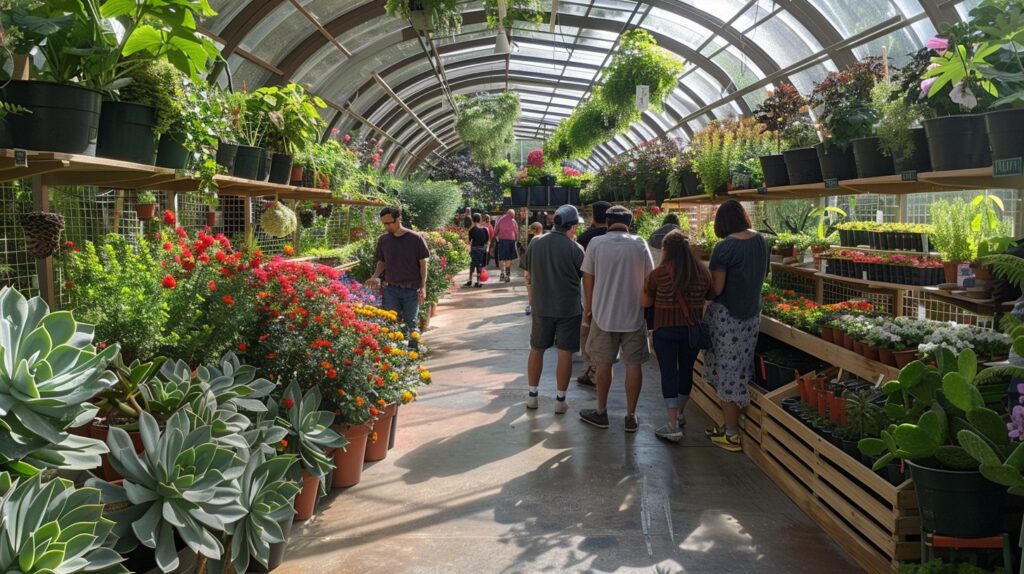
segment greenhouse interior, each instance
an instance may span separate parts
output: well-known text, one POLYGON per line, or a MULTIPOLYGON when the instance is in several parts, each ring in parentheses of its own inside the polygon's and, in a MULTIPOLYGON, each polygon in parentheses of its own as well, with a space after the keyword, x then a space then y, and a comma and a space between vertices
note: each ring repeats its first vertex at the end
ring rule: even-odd
POLYGON ((0 572, 25 573, 179 573, 890 572, 904 574, 1024 573, 1024 0, 0 0, 0 572))

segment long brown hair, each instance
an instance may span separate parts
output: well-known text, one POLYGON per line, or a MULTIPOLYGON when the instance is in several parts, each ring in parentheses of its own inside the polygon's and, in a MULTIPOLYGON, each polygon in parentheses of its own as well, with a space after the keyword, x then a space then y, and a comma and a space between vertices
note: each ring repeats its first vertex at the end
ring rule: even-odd
POLYGON ((665 237, 662 244, 662 256, 658 267, 666 267, 671 270, 673 278, 673 292, 684 295, 684 301, 688 304, 692 301, 703 301, 711 282, 711 276, 708 270, 693 254, 689 243, 685 235, 679 230, 671 230, 665 237))

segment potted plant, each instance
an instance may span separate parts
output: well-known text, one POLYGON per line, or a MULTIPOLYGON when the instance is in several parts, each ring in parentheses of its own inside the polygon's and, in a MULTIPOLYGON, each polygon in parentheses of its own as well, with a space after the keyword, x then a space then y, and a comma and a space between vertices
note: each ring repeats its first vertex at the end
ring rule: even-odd
POLYGON ((975 216, 975 209, 959 197, 951 202, 944 200, 937 201, 931 204, 930 211, 932 226, 932 244, 942 259, 946 283, 953 284, 957 283, 959 266, 974 259, 975 247, 969 231, 975 216))
POLYGON ((753 116, 757 122, 765 126, 766 130, 775 136, 775 154, 761 156, 759 159, 764 176, 764 186, 769 187, 785 186, 790 184, 783 152, 783 143, 786 132, 802 121, 807 101, 790 82, 782 82, 773 88, 771 92, 754 111, 753 116))
POLYGON ((823 178, 828 179, 853 179, 858 175, 852 147, 854 140, 872 136, 875 117, 870 102, 870 91, 876 82, 883 74, 883 65, 878 57, 870 57, 839 72, 830 72, 825 79, 816 84, 808 102, 817 112, 825 137, 823 143, 816 145, 823 178))
POLYGON ((283 86, 270 86, 257 89, 252 95, 258 106, 270 121, 265 136, 265 147, 273 152, 269 179, 271 183, 287 184, 291 179, 294 154, 303 150, 309 145, 319 141, 325 127, 325 123, 318 110, 327 107, 321 98, 309 95, 301 85, 290 83, 283 86))
MULTIPOLYGON (((978 469, 978 463, 961 445, 960 434, 966 430, 969 444, 978 447, 988 441, 1000 449, 1009 444, 1005 425, 995 413, 983 409, 975 381, 978 375, 977 358, 972 350, 966 349, 957 356, 947 350, 938 354, 935 367, 916 361, 903 368, 898 379, 882 386, 886 397, 885 410, 894 423, 881 432, 881 437, 860 440, 859 449, 867 455, 881 456, 873 467, 877 470, 897 458, 905 460, 910 468, 919 504, 923 530, 952 536, 967 537, 989 536, 1002 530, 1004 488, 986 479, 978 469)), ((998 458, 986 457, 987 464, 999 465, 998 458)))
POLYGON ((815 145, 821 142, 818 133, 812 124, 805 122, 799 122, 790 126, 784 134, 783 147, 785 148, 782 153, 789 184, 794 185, 821 182, 823 179, 815 145))
POLYGON ((271 126, 270 120, 260 101, 244 91, 225 94, 224 102, 226 115, 232 119, 233 131, 239 143, 235 157, 232 174, 236 177, 253 180, 265 180, 264 171, 269 178, 270 158, 266 149, 262 148, 267 133, 271 126))
MULTIPOLYGON (((459 111, 456 127, 460 137, 469 148, 474 160, 483 165, 496 165, 504 161, 514 169, 513 165, 504 159, 509 150, 510 143, 515 140, 514 128, 520 117, 521 111, 519 95, 512 91, 506 91, 499 94, 484 94, 473 97, 455 96, 459 111)), ((540 166, 534 167, 543 167, 543 160, 540 166)))
POLYGON ((150 191, 146 190, 142 190, 136 193, 135 204, 135 208, 137 216, 140 221, 147 221, 154 218, 157 204, 155 195, 150 191))
POLYGON ((461 26, 462 20, 460 9, 456 0, 388 0, 385 6, 388 15, 408 19, 415 30, 432 31, 439 35, 458 32, 461 26))
POLYGON ((918 60, 913 59, 903 69, 893 72, 893 77, 887 77, 876 84, 871 91, 872 104, 877 114, 876 134, 881 153, 892 158, 895 172, 900 173, 906 171, 929 172, 931 168, 927 145, 927 140, 922 123, 929 115, 929 109, 918 101, 919 88, 918 83, 921 71, 917 64, 918 60))

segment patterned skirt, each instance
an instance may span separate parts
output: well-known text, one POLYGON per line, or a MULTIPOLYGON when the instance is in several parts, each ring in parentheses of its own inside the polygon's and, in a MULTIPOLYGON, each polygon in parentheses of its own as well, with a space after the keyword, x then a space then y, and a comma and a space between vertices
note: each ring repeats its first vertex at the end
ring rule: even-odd
POLYGON ((719 303, 711 302, 708 307, 704 320, 710 331, 711 347, 703 352, 704 380, 715 388, 721 400, 735 403, 742 408, 751 402, 748 385, 753 382, 753 370, 755 349, 759 333, 760 316, 756 315, 748 319, 739 320, 731 316, 725 306, 719 303))

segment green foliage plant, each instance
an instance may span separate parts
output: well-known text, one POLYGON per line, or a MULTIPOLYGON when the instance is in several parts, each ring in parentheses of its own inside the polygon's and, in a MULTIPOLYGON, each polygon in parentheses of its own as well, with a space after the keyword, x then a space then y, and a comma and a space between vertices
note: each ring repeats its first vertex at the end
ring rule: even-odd
POLYGON ((759 156, 771 153, 772 135, 764 130, 764 126, 755 122, 751 117, 737 120, 713 120, 695 134, 687 153, 695 173, 699 176, 706 194, 711 195, 723 185, 730 181, 733 173, 746 169, 749 174, 751 170, 748 161, 756 161, 759 156))
POLYGON ((511 143, 515 140, 514 128, 521 115, 520 99, 516 92, 506 91, 497 95, 483 94, 472 97, 456 96, 456 102, 459 107, 459 114, 456 124, 456 128, 460 136, 470 149, 474 160, 483 165, 496 165, 504 159, 511 143))
MULTIPOLYGON (((545 13, 543 6, 539 0, 507 0, 506 5, 506 14, 504 18, 504 26, 509 33, 517 22, 538 24, 543 22, 545 13)), ((499 23, 498 0, 485 0, 484 5, 488 28, 497 30, 499 23)))
POLYGON ((966 262, 974 259, 975 248, 970 235, 971 226, 977 210, 962 199, 957 198, 952 201, 941 200, 934 202, 930 205, 930 211, 932 226, 931 241, 936 251, 940 253, 943 261, 954 262, 966 262))
POLYGON ((136 205, 151 205, 156 203, 156 198, 153 192, 146 190, 141 190, 136 193, 135 199, 136 205))
POLYGON ((426 12, 429 16, 433 27, 433 31, 439 35, 444 35, 458 32, 461 27, 462 19, 460 6, 456 0, 387 0, 385 7, 387 15, 408 19, 412 11, 419 10, 426 12))
POLYGON ((131 81, 119 89, 117 97, 120 101, 153 107, 156 111, 153 131, 157 137, 167 132, 182 114, 181 108, 183 99, 178 78, 181 72, 164 61, 153 59, 145 59, 143 63, 132 67, 132 71, 127 78, 131 81))
POLYGON ((926 117, 926 108, 918 102, 906 102, 897 91, 899 86, 886 78, 876 83, 871 90, 871 100, 877 116, 876 134, 880 141, 880 149, 884 155, 899 158, 906 158, 912 156, 916 149, 916 143, 910 130, 919 126, 926 117))
POLYGON ((124 479, 120 485, 92 478, 86 484, 101 489, 105 504, 130 505, 107 514, 115 523, 114 533, 118 536, 115 549, 122 553, 130 551, 140 544, 154 550, 156 565, 164 572, 171 572, 180 565, 174 539, 179 539, 192 550, 210 559, 219 559, 225 553, 220 537, 230 525, 246 516, 240 499, 239 479, 245 471, 245 463, 233 452, 213 442, 211 428, 207 426, 193 428, 187 413, 182 410, 171 416, 162 432, 155 418, 144 411, 138 422, 144 451, 138 455, 127 432, 117 427, 111 428, 107 441, 110 448, 110 463, 124 479))
POLYGON ((871 104, 871 91, 875 84, 884 75, 884 66, 879 57, 869 57, 841 71, 831 72, 820 82, 816 84, 807 102, 811 107, 817 110, 821 128, 825 135, 825 142, 845 149, 854 139, 872 136, 877 114, 871 104))
POLYGON ((269 120, 264 147, 280 153, 295 153, 304 149, 310 144, 319 141, 326 126, 319 110, 323 109, 327 106, 321 98, 311 95, 300 85, 292 83, 281 86, 268 86, 257 89, 251 95, 251 101, 269 120))
POLYGON ((611 62, 602 72, 601 100, 615 110, 625 110, 635 108, 636 85, 645 85, 649 87, 649 100, 651 108, 655 111, 661 112, 663 102, 677 85, 679 76, 683 73, 683 64, 677 57, 659 46, 651 35, 640 27, 622 34, 620 45, 611 62))
POLYGON ((409 218, 406 224, 415 226, 421 230, 434 230, 447 224, 455 213, 462 201, 462 192, 457 183, 450 181, 424 181, 408 180, 403 182, 399 191, 399 199, 408 211, 409 218))
POLYGON ((47 481, 40 475, 11 484, 9 476, 0 475, 0 571, 30 574, 93 572, 108 574, 127 574, 128 570, 121 564, 123 558, 111 548, 115 540, 113 533, 114 522, 104 517, 100 491, 94 488, 75 488, 70 481, 59 478, 47 481))
POLYGON ((273 126, 262 101, 246 91, 225 93, 224 98, 225 110, 233 127, 232 131, 239 144, 251 147, 260 147, 265 144, 267 135, 273 126))
POLYGON ((37 297, 27 299, 15 289, 6 287, 0 290, 0 440, 0 464, 21 474, 32 475, 39 468, 58 468, 80 470, 95 468, 105 448, 96 440, 69 434, 68 429, 83 426, 95 417, 99 408, 88 401, 115 384, 116 378, 105 368, 119 351, 116 343, 99 352, 93 344, 93 327, 77 322, 70 311, 51 312, 45 302, 37 297))

